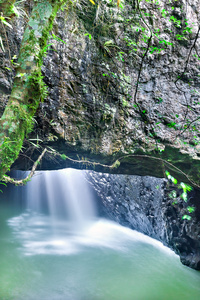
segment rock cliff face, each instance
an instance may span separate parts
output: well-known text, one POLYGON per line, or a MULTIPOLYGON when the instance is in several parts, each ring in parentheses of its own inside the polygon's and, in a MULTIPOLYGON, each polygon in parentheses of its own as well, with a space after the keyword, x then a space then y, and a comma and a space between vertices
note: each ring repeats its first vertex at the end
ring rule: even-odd
POLYGON ((200 270, 200 205, 199 198, 200 194, 197 190, 189 194, 187 204, 177 196, 176 200, 169 196, 176 190, 179 195, 181 191, 169 184, 166 179, 162 179, 146 176, 146 177, 109 174, 104 174, 92 172, 88 172, 87 175, 88 180, 96 190, 103 204, 106 214, 112 219, 123 225, 139 231, 161 241, 180 255, 181 262, 195 269, 200 270), (182 220, 183 215, 188 214, 187 207, 190 206, 196 206, 196 211, 190 214, 192 218, 191 220, 182 220))
MULTIPOLYGON (((64 10, 60 12, 54 25, 43 67, 44 80, 49 88, 49 96, 41 105, 37 113, 34 133, 29 138, 40 139, 42 145, 47 145, 76 159, 78 154, 103 163, 112 163, 116 158, 120 158, 121 166, 112 172, 129 174, 148 175, 163 177, 162 162, 142 155, 147 155, 168 160, 195 180, 199 181, 200 152, 199 119, 200 107, 199 94, 200 90, 199 81, 200 68, 198 52, 199 40, 199 19, 200 1, 140 1, 140 9, 136 0, 120 1, 120 7, 113 1, 106 0, 98 1, 93 5, 87 0, 80 0, 73 3, 69 1, 64 10), (157 168, 153 168, 156 162, 157 168)), ((11 64, 10 59, 17 56, 28 15, 34 2, 28 1, 15 4, 22 16, 11 20, 13 30, 1 23, 0 33, 2 37, 5 51, 0 50, 0 104, 2 112, 11 91, 15 65, 11 64)), ((59 160, 43 164, 43 168, 60 168, 71 164, 59 160)), ((25 145, 27 151, 26 155, 31 157, 34 148, 27 138, 25 145)), ((29 166, 29 159, 24 158, 18 162, 18 167, 25 168, 29 166)), ((99 167, 99 170, 110 171, 99 167)), ((177 176, 182 176, 180 172, 177 176)))

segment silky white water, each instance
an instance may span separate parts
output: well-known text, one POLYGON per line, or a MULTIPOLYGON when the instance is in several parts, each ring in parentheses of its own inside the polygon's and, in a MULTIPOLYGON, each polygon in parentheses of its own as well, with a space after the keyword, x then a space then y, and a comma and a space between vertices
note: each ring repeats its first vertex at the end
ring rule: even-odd
POLYGON ((98 211, 94 199, 94 194, 84 177, 85 171, 68 170, 38 172, 31 182, 25 187, 19 187, 5 190, 0 199, 0 300, 15 300, 119 300, 195 300, 200 299, 200 273, 181 265, 177 255, 159 242, 137 232, 119 225, 114 222, 98 217, 98 211))

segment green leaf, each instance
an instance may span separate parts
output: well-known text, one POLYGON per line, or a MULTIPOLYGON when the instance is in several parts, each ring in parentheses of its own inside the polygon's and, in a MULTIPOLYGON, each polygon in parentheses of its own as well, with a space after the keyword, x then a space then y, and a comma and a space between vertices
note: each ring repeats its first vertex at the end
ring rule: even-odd
POLYGON ((176 180, 173 176, 172 178, 172 182, 175 184, 177 184, 178 183, 177 178, 176 180))
POLYGON ((66 158, 68 157, 64 154, 61 154, 61 158, 64 160, 68 159, 66 158))
POLYGON ((87 33, 85 34, 84 35, 84 36, 88 36, 91 41, 92 36, 90 35, 92 34, 87 33))
POLYGON ((189 213, 193 213, 195 211, 195 207, 188 206, 187 209, 189 213))
POLYGON ((166 176, 168 177, 170 174, 168 171, 165 171, 166 176))
POLYGON ((56 41, 60 41, 66 44, 67 46, 67 43, 58 37, 54 34, 52 34, 53 39, 58 40, 56 41))
POLYGON ((168 195, 170 198, 175 199, 177 196, 177 194, 175 190, 171 191, 168 195))
POLYGON ((95 2, 92 0, 88 0, 94 5, 95 5, 95 2))
POLYGON ((182 182, 181 181, 180 186, 183 190, 184 192, 191 191, 192 191, 193 188, 189 185, 186 184, 182 182))
POLYGON ((177 182, 177 179, 170 175, 171 174, 167 171, 165 171, 165 173, 168 179, 170 180, 175 184, 177 184, 178 180, 177 182))
POLYGON ((192 217, 188 215, 184 215, 182 218, 183 220, 187 219, 185 220, 191 220, 192 217))
POLYGON ((0 20, 7 26, 11 28, 13 28, 12 25, 7 22, 3 16, 0 16, 0 20))
POLYGON ((185 192, 183 192, 180 197, 181 197, 186 203, 188 199, 187 198, 187 193, 185 192))
POLYGON ((109 41, 105 41, 104 46, 113 46, 114 44, 113 40, 107 40, 109 41))

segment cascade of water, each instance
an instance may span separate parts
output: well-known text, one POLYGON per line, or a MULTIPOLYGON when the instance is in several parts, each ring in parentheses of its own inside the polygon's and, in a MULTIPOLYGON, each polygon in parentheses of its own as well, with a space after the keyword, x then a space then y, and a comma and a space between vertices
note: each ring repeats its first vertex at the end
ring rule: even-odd
POLYGON ((66 255, 79 252, 83 247, 88 246, 96 247, 101 246, 114 249, 124 249, 130 242, 134 241, 138 243, 148 243, 156 245, 161 248, 162 244, 131 230, 104 219, 97 218, 94 196, 85 177, 85 171, 70 169, 62 169, 64 170, 54 171, 36 172, 36 174, 25 188, 25 198, 22 199, 26 204, 26 211, 20 215, 9 220, 9 224, 13 229, 16 235, 22 242, 25 255, 47 254, 66 255))
POLYGON ((27 195, 26 200, 28 209, 39 212, 43 212, 45 206, 47 207, 50 215, 53 220, 64 219, 82 226, 84 222, 89 222, 87 221, 95 218, 96 214, 95 204, 94 204, 92 195, 87 182, 84 177, 84 171, 81 172, 77 170, 73 169, 62 169, 64 170, 54 171, 37 172, 33 179, 28 183, 27 188, 27 195))

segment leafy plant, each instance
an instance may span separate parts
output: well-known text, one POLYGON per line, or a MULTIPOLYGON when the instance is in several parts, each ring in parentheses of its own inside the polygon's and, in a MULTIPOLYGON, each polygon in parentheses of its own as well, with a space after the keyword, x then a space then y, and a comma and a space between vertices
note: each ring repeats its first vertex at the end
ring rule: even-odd
POLYGON ((167 171, 165 172, 168 179, 170 180, 175 184, 179 183, 178 182, 177 179, 176 179, 167 171))
POLYGON ((172 128, 176 129, 176 127, 177 123, 175 122, 171 122, 166 125, 170 128, 172 128))
MULTIPOLYGON (((3 25, 5 25, 10 28, 12 29, 12 25, 6 21, 6 18, 2 15, 4 14, 0 15, 0 21, 1 21, 3 25)), ((4 47, 2 38, 0 35, 0 45, 3 51, 4 52, 5 52, 5 48, 4 47)))
POLYGON ((92 0, 88 0, 94 5, 95 5, 95 2, 92 0))
MULTIPOLYGON (((178 187, 178 188, 183 190, 182 194, 180 195, 180 199, 181 197, 186 203, 188 200, 188 192, 192 191, 192 187, 189 185, 185 183, 181 182, 178 187)), ((174 200, 172 204, 174 204, 173 205, 178 203, 177 200, 177 192, 174 190, 173 190, 167 195, 174 200)), ((176 179, 172 176, 170 174, 167 170, 166 172, 167 178, 173 182, 175 184, 179 183, 178 182, 177 179, 176 179)), ((187 209, 187 213, 193 213, 195 211, 195 207, 191 206, 187 206, 186 211, 187 209)), ((192 217, 190 215, 186 214, 181 218, 184 220, 191 220, 192 217)))
POLYGON ((1 22, 7 26, 12 29, 12 25, 6 21, 6 19, 2 14, 0 17, 1 22))
MULTIPOLYGON (((7 185, 5 183, 1 182, 0 183, 0 184, 6 186, 7 188, 7 185)), ((3 192, 0 188, 0 192, 2 192, 3 194, 3 192)))
POLYGON ((88 36, 91 41, 92 37, 90 33, 86 33, 85 35, 84 33, 84 36, 88 36))
POLYGON ((195 211, 195 207, 188 206, 187 209, 189 212, 189 213, 193 213, 195 211))
POLYGON ((192 217, 188 215, 185 215, 181 218, 184 220, 189 220, 190 221, 192 217))
POLYGON ((184 191, 183 192, 180 197, 181 197, 186 203, 188 199, 187 196, 187 192, 192 190, 192 187, 182 182, 181 181, 179 188, 180 188, 184 191))
POLYGON ((119 160, 116 160, 111 167, 113 170, 113 168, 117 168, 121 165, 120 164, 119 160))

